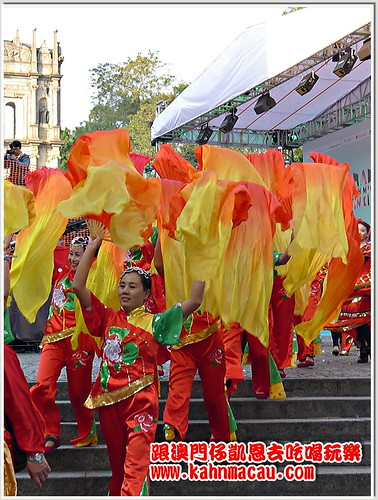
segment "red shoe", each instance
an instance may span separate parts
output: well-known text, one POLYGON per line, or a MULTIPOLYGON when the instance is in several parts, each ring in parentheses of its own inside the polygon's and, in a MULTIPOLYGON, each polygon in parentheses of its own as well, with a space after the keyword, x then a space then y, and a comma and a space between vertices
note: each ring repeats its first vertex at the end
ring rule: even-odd
POLYGON ((286 377, 286 372, 285 374, 284 369, 280 369, 278 370, 280 375, 282 379, 286 377))
POLYGON ((46 436, 45 441, 46 444, 48 442, 53 442, 53 444, 48 446, 45 445, 45 449, 44 453, 47 453, 52 452, 52 451, 60 446, 61 442, 59 437, 51 436, 46 436))
POLYGON ((307 367, 309 366, 306 359, 303 359, 298 361, 300 362, 297 364, 297 367, 307 367))
POLYGON ((258 399, 268 399, 268 395, 262 392, 257 392, 256 394, 255 392, 255 397, 258 399))
POLYGON ((307 366, 314 366, 314 358, 311 356, 307 356, 306 362, 307 364, 307 366))

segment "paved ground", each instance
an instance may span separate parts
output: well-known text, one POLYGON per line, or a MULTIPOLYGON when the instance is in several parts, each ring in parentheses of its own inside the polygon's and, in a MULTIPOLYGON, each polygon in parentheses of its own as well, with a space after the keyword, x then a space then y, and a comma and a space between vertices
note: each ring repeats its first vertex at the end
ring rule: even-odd
MULTIPOLYGON (((316 378, 327 378, 331 377, 344 378, 353 378, 361 376, 366 377, 371 377, 371 361, 361 364, 357 363, 359 352, 355 347, 352 347, 349 356, 336 356, 332 355, 332 341, 329 332, 322 334, 322 345, 321 343, 322 354, 315 357, 315 367, 295 368, 287 369, 287 378, 307 378, 310 376, 316 378)), ((27 380, 31 382, 35 381, 40 355, 40 353, 32 352, 17 352, 19 359, 27 380)), ((93 379, 97 375, 99 363, 98 357, 94 362, 93 373, 93 379)), ((246 379, 251 379, 251 371, 249 365, 244 368, 244 374, 246 379)), ((164 366, 165 373, 161 380, 167 380, 169 372, 169 361, 164 366)), ((66 373, 64 368, 59 379, 61 381, 66 381, 66 373)))

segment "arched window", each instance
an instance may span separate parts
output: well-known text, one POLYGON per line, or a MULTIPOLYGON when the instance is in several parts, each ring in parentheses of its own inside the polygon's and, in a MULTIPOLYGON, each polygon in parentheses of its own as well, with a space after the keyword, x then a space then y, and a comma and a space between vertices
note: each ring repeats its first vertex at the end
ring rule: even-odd
POLYGON ((16 110, 14 102, 7 102, 5 106, 4 121, 4 138, 14 140, 16 133, 16 110))

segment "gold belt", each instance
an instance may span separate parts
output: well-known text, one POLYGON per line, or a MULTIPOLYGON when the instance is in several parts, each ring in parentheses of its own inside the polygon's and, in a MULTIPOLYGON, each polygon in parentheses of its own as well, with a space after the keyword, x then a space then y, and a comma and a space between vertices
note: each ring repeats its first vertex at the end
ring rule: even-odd
POLYGON ((49 343, 53 343, 68 337, 72 336, 74 332, 75 327, 73 327, 54 333, 45 335, 42 340, 39 346, 40 348, 45 344, 49 343))

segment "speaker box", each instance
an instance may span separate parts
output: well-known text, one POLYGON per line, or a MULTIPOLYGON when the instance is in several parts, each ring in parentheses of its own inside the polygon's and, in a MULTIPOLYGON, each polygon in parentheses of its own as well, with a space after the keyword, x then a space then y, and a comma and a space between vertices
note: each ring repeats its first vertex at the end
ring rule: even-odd
POLYGON ((358 50, 357 55, 360 61, 364 61, 370 59, 371 57, 371 41, 370 39, 363 43, 363 44, 359 51, 358 50))
POLYGON ((275 100, 268 94, 264 94, 262 95, 261 95, 256 104, 253 110, 257 113, 255 114, 260 114, 273 108, 276 104, 275 100))

